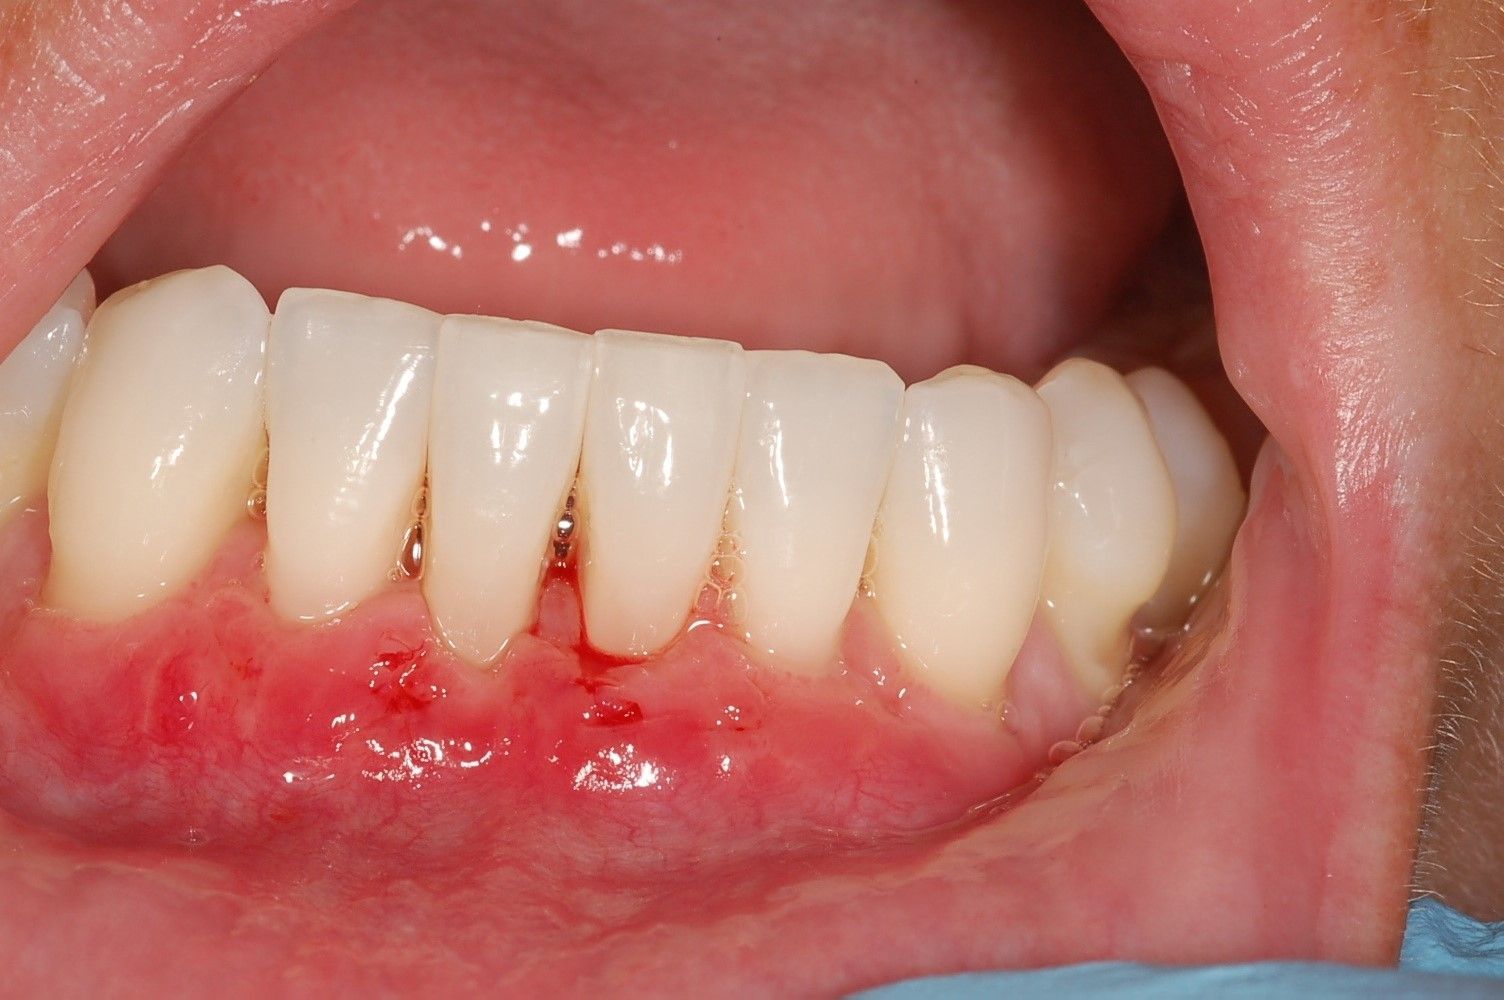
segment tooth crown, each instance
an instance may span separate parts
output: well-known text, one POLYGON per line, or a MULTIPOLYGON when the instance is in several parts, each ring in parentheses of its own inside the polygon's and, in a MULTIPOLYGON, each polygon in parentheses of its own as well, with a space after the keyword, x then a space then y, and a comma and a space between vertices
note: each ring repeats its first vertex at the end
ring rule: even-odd
POLYGON ((613 330, 595 334, 595 369, 588 407, 579 488, 584 531, 580 576, 587 634, 594 646, 613 655, 641 657, 661 649, 678 635, 707 576, 723 523, 741 418, 746 379, 745 360, 739 344, 613 330))
POLYGON ((934 688, 959 701, 979 706, 996 702, 1035 612, 1047 536, 1047 487, 1050 465, 1051 430, 1049 416, 1037 395, 1017 380, 965 365, 908 388, 904 402, 901 437, 880 516, 874 584, 878 606, 913 665, 934 688))
POLYGON ((285 617, 313 622, 345 611, 376 592, 388 581, 411 522, 424 475, 429 414, 439 316, 408 304, 338 292, 292 288, 281 297, 273 324, 268 371, 267 432, 270 446, 267 491, 268 545, 266 567, 273 603, 285 617))
POLYGON ((424 589, 434 618, 445 638, 460 655, 474 663, 494 663, 513 636, 532 625, 539 586, 556 522, 577 473, 593 359, 593 341, 581 334, 546 325, 473 317, 448 317, 441 328, 429 442, 429 501, 424 556, 424 589))
POLYGON ((1247 502, 1237 464, 1227 443, 1189 388, 1169 373, 1159 368, 1145 368, 1128 375, 1126 381, 1144 406, 1170 475, 1179 513, 1170 564, 1158 590, 1139 613, 1145 624, 1160 628, 1177 627, 1185 620, 1192 605, 1224 564, 1247 502))
POLYGON ((1170 476, 1142 405, 1118 372, 1095 362, 1074 358, 1061 364, 1042 380, 1037 390, 1051 412, 1055 430, 1051 540, 1043 587, 1044 607, 1061 647, 1087 687, 1095 693, 1114 684, 1129 652, 1129 623, 1136 610, 1156 592, 1168 567, 1176 531, 1176 503, 1170 476))
POLYGON ((252 285, 226 267, 174 273, 126 290, 101 305, 91 321, 89 355, 76 380, 65 409, 52 468, 49 501, 54 547, 48 600, 56 606, 100 620, 117 620, 149 606, 187 583, 204 565, 228 527, 243 514, 254 460, 261 444, 262 378, 269 313, 252 285))
POLYGON ((735 585, 742 602, 741 628, 751 646, 787 668, 808 672, 827 671, 833 666, 839 634, 858 589, 878 505, 892 462, 904 385, 890 367, 875 361, 795 351, 761 351, 748 353, 748 389, 737 460, 731 522, 737 555, 735 585))
POLYGON ((43 499, 67 393, 85 343, 85 325, 94 308, 94 285, 87 271, 80 273, 56 303, 0 366, 0 526, 26 503, 43 499))

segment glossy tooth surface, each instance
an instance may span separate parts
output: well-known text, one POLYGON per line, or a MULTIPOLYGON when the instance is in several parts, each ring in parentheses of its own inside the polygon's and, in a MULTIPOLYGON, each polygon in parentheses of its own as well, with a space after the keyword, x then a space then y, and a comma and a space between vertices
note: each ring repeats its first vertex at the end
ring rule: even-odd
POLYGON ((476 317, 448 317, 441 326, 429 442, 429 512, 424 553, 424 590, 433 616, 447 642, 465 659, 478 665, 495 661, 513 636, 531 626, 535 616, 538 591, 558 519, 578 468, 593 356, 592 342, 588 336, 550 326, 476 317))
POLYGON ((260 294, 243 278, 224 266, 173 273, 119 292, 100 306, 90 323, 88 356, 77 375, 65 409, 52 468, 49 493, 53 555, 46 600, 54 606, 96 621, 123 619, 172 594, 203 569, 230 528, 243 516, 263 438, 263 375, 269 316, 260 294))
POLYGON ((765 351, 748 353, 748 387, 734 479, 738 493, 732 505, 732 523, 740 555, 735 584, 743 606, 741 625, 752 647, 789 669, 809 673, 833 665, 840 630, 857 591, 876 514, 893 457, 904 384, 889 367, 876 361, 795 351, 765 351))
POLYGON ((389 581, 414 518, 415 501, 422 486, 439 316, 404 303, 327 290, 290 289, 281 297, 273 321, 268 367, 267 414, 269 445, 266 572, 273 607, 289 620, 316 621, 345 611, 377 592, 389 581))
POLYGON ((87 271, 79 273, 59 300, 0 365, 0 527, 29 502, 40 501, 46 494, 48 476, 67 392, 85 343, 85 327, 94 305, 94 285, 87 271))
POLYGON ((579 566, 587 637, 594 647, 613 656, 641 657, 663 648, 679 634, 705 580, 722 528, 745 393, 745 358, 735 343, 605 330, 595 336, 595 369, 589 400, 578 491, 584 535, 579 566))
POLYGON ((959 367, 910 387, 905 394, 900 441, 879 516, 873 576, 877 605, 922 682, 961 703, 979 706, 996 703, 1034 615, 1045 557, 1051 454, 1050 417, 1038 395, 1017 380, 974 367, 959 367))
POLYGON ((1157 591, 1168 566, 1176 529, 1175 498, 1168 470, 1156 442, 1144 409, 1121 375, 1097 362, 1074 358, 1059 365, 1040 382, 1038 391, 1050 410, 1056 432, 1050 547, 1043 588, 1044 610, 1059 643, 1088 693, 1095 696, 1117 682, 1129 656, 1131 616, 1157 591))
POLYGON ((1150 424, 1170 474, 1178 512, 1176 535, 1169 566, 1162 584, 1141 613, 1146 624, 1164 628, 1182 624, 1195 601, 1225 563, 1246 505, 1246 496, 1232 451, 1192 391, 1172 374, 1158 368, 1144 368, 1127 376, 1127 382, 1147 411, 1150 424))

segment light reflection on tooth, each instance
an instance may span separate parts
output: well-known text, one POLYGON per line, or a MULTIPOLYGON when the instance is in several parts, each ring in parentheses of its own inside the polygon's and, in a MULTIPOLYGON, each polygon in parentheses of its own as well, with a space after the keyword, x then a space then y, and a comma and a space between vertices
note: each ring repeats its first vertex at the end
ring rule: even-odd
POLYGON ((610 655, 640 657, 661 649, 678 635, 705 579, 721 530, 733 466, 745 391, 745 362, 740 346, 729 342, 604 330, 595 336, 595 369, 589 401, 578 490, 583 536, 579 566, 587 635, 592 646, 610 655))
POLYGON ((63 416, 49 487, 53 557, 45 598, 52 606, 99 621, 115 621, 142 610, 187 584, 207 563, 229 529, 246 514, 245 500, 262 439, 262 385, 269 314, 254 286, 226 267, 213 267, 167 275, 120 292, 99 307, 90 326, 88 357, 77 376, 63 416))
POLYGON ((1247 502, 1233 453, 1189 387, 1161 368, 1144 368, 1127 376, 1127 381, 1144 406, 1171 476, 1179 513, 1172 557, 1162 585, 1140 613, 1145 624, 1162 628, 1180 625, 1186 618, 1190 608, 1226 560, 1247 502))
POLYGON ((1051 453, 1050 417, 1038 396, 1018 380, 965 365, 910 387, 905 395, 900 443, 881 508, 873 581, 877 606, 922 682, 950 698, 971 706, 996 704, 1036 609, 1045 553, 1051 453))
POLYGON ((808 673, 833 667, 840 629, 855 596, 869 544, 873 523, 893 457, 903 384, 891 368, 876 361, 795 351, 757 351, 748 353, 748 388, 735 476, 737 494, 730 511, 741 556, 734 586, 744 602, 743 626, 749 645, 787 669, 808 673))
POLYGON ((562 508, 578 468, 593 357, 593 342, 585 335, 542 324, 458 316, 446 318, 441 329, 429 442, 429 527, 426 537, 424 592, 445 641, 470 663, 494 662, 514 636, 528 627, 535 616, 539 585, 562 508))
POLYGON ((1037 390, 1051 411, 1055 429, 1053 504, 1049 553, 1043 587, 1043 609, 1060 646, 1089 694, 1095 696, 1120 678, 1129 653, 1129 623, 1135 611, 1156 592, 1166 573, 1176 530, 1175 498, 1170 476, 1142 406, 1120 374, 1096 362, 1075 358, 1059 365, 1041 381, 1037 390))
POLYGON ((49 471, 69 385, 85 344, 85 326, 94 306, 94 285, 86 270, 75 278, 59 299, 4 361, 0 361, 0 527, 30 502, 39 502, 45 496, 49 471))
POLYGON ((273 321, 268 365, 267 426, 269 443, 266 575, 273 607, 289 620, 314 621, 333 616, 367 599, 389 582, 413 516, 413 506, 423 481, 436 340, 440 317, 413 305, 334 291, 291 288, 281 297, 273 321))

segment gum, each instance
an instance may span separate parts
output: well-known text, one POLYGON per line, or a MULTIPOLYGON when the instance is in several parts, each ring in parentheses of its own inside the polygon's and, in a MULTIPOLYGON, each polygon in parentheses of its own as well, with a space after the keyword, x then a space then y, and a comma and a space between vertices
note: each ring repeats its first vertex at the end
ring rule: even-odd
POLYGON ((36 606, 47 563, 45 520, 33 513, 0 535, 0 761, 0 808, 26 824, 113 846, 183 846, 278 867, 307 865, 341 842, 359 843, 362 855, 433 865, 461 856, 528 857, 542 844, 568 844, 567 864, 587 876, 662 869, 683 854, 703 866, 800 846, 882 843, 918 837, 958 821, 1027 780, 1046 763, 1048 750, 1096 707, 1069 680, 1046 634, 1037 628, 1011 674, 1006 702, 998 712, 964 710, 930 695, 904 675, 872 607, 860 601, 846 627, 839 673, 823 679, 797 678, 755 663, 741 644, 710 624, 692 628, 664 653, 643 664, 608 663, 582 646, 578 596, 569 574, 547 579, 537 625, 491 670, 465 664, 442 650, 415 584, 397 584, 338 622, 308 628, 278 621, 268 608, 259 567, 265 533, 251 521, 231 535, 211 566, 189 590, 128 624, 104 627, 75 622, 36 606))

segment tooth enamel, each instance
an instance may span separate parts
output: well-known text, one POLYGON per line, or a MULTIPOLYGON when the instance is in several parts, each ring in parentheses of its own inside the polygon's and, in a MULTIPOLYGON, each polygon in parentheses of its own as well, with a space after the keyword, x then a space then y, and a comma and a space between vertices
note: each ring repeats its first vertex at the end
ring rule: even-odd
POLYGON ((904 384, 888 366, 871 360, 793 351, 765 351, 748 353, 748 389, 734 479, 739 493, 732 505, 733 526, 741 554, 735 584, 744 606, 741 623, 751 646, 789 668, 808 673, 833 664, 839 632, 857 591, 876 513, 892 461, 904 384))
POLYGON ((538 590, 557 522, 578 467, 593 360, 592 342, 588 336, 551 326, 474 317, 448 317, 441 328, 429 441, 429 526, 425 536, 424 592, 441 633, 460 656, 476 664, 495 662, 513 636, 532 625, 538 590))
POLYGON ((273 607, 286 618, 311 622, 345 611, 377 592, 389 581, 410 526, 424 474, 429 413, 439 316, 420 308, 398 302, 327 290, 290 289, 280 298, 273 321, 268 367, 267 420, 269 444, 266 575, 273 607))
POLYGON ((1191 390, 1162 368, 1144 368, 1127 376, 1127 382, 1147 411, 1150 424, 1169 471, 1176 500, 1178 514, 1176 534, 1169 566, 1161 586, 1140 613, 1145 624, 1160 627, 1180 626, 1190 608, 1224 564, 1247 502, 1233 453, 1191 390))
POLYGON ((227 531, 246 514, 246 500, 262 440, 262 380, 270 313, 253 285, 226 267, 177 272, 120 292, 99 307, 89 327, 89 353, 75 380, 63 417, 50 479, 52 567, 46 598, 54 606, 95 620, 114 621, 142 610, 189 582, 209 561, 227 531))
POLYGON ((29 501, 39 501, 45 496, 49 471, 69 385, 85 342, 85 326, 94 304, 94 286, 87 271, 79 273, 57 302, 0 365, 0 527, 29 501))
POLYGON ((1014 379, 969 366, 949 370, 906 390, 900 441, 879 517, 873 580, 878 608, 921 679, 942 694, 971 706, 996 702, 1035 612, 1045 554, 1051 454, 1050 417, 1036 393, 1014 379))
POLYGON ((1119 680, 1129 652, 1129 622, 1136 610, 1155 593, 1165 575, 1176 531, 1175 499, 1170 477, 1141 404, 1120 375, 1102 364, 1075 358, 1056 367, 1037 387, 1052 415, 1055 431, 1051 537, 1043 588, 1043 609, 1064 652, 1088 692, 1095 695, 1119 680))
POLYGON ((745 362, 740 346, 727 342, 604 330, 596 335, 595 369, 588 407, 578 492, 584 531, 580 563, 580 580, 587 633, 592 646, 611 655, 640 657, 659 650, 678 636, 701 589, 722 528, 745 392, 745 362))

